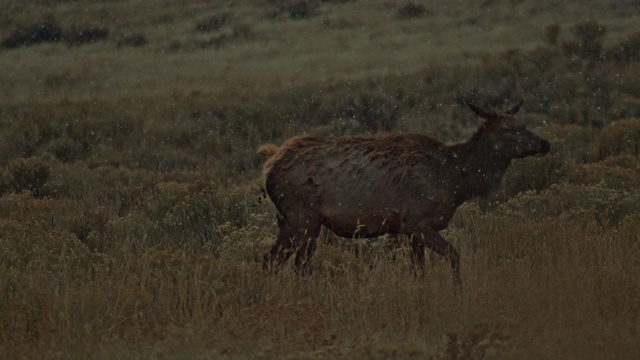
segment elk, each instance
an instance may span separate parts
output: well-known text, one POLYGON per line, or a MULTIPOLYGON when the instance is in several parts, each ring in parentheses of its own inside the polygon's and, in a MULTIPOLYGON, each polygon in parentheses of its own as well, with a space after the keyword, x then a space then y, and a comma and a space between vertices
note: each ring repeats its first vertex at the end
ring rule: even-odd
POLYGON ((331 137, 319 136, 294 137, 286 141, 281 147, 271 144, 262 145, 257 151, 267 159, 264 166, 264 190, 276 207, 279 232, 275 243, 263 259, 265 269, 274 271, 295 252, 295 269, 300 274, 311 274, 310 265, 322 225, 340 237, 375 237, 384 234, 404 234, 410 238, 414 265, 423 268, 425 261, 425 247, 444 257, 450 262, 456 289, 461 288, 460 259, 457 250, 440 235, 439 231, 446 229, 458 206, 471 198, 487 195, 498 186, 512 160, 533 156, 543 156, 550 151, 550 143, 527 129, 524 123, 515 117, 522 104, 522 100, 506 112, 486 110, 470 103, 465 103, 481 122, 481 126, 469 141, 458 144, 448 145, 424 135, 407 133, 376 137, 352 136, 331 137))

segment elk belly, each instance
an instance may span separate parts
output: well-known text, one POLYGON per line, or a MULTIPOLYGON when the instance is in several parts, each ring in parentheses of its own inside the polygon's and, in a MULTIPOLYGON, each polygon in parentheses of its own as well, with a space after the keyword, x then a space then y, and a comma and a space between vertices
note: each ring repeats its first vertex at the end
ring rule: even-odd
POLYGON ((399 232, 401 227, 401 217, 399 213, 395 212, 389 212, 385 214, 365 214, 361 213, 343 214, 334 214, 331 216, 323 217, 323 224, 338 236, 345 237, 375 237, 386 234, 395 234, 399 232))

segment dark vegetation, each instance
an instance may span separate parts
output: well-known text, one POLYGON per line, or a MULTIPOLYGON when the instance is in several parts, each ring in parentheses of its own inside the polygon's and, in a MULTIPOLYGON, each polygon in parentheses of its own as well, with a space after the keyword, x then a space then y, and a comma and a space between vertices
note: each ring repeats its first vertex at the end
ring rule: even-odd
POLYGON ((427 13, 427 9, 423 4, 417 3, 411 3, 411 2, 403 5, 398 9, 397 13, 398 17, 402 18, 411 19, 421 17, 427 13))
MULTIPOLYGON (((602 14, 617 13, 616 21, 567 16, 564 23, 539 23, 537 44, 509 43, 505 50, 466 54, 474 61, 430 61, 407 71, 390 62, 387 70, 355 75, 338 73, 330 80, 312 76, 312 69, 298 73, 295 83, 264 88, 228 81, 219 92, 202 91, 157 70, 161 92, 144 92, 137 76, 130 76, 126 87, 90 92, 99 62, 83 65, 84 48, 133 56, 127 66, 146 57, 170 57, 178 67, 182 56, 203 50, 214 61, 237 47, 258 57, 281 51, 275 29, 317 29, 318 39, 338 32, 357 33, 363 20, 348 14, 354 9, 348 1, 269 1, 231 6, 217 4, 209 11, 169 2, 142 20, 137 14, 152 10, 135 2, 123 2, 131 23, 116 23, 120 4, 99 4, 99 16, 69 20, 77 4, 51 3, 46 15, 24 20, 24 8, 1 15, 2 73, 32 81, 34 92, 0 101, 0 354, 8 358, 75 357, 344 357, 393 358, 572 357, 635 358, 639 351, 640 284, 636 275, 640 270, 640 84, 637 80, 640 57, 640 31, 619 34, 616 22, 638 15, 632 7, 597 2, 602 14), (286 270, 274 278, 261 274, 259 260, 277 234, 272 206, 260 199, 260 158, 254 153, 259 145, 301 134, 340 135, 416 131, 447 141, 465 141, 478 126, 465 108, 463 100, 502 110, 523 97, 525 101, 520 117, 552 144, 552 152, 544 158, 515 161, 497 193, 461 207, 447 233, 464 258, 463 282, 470 285, 463 299, 452 299, 447 266, 436 261, 423 282, 411 281, 407 241, 386 238, 370 241, 337 239, 325 234, 320 237, 321 250, 311 279, 297 279, 286 270), (66 64, 57 71, 36 76, 41 63, 59 60, 66 64), (171 38, 167 29, 186 22, 183 32, 171 38), (25 75, 16 59, 33 65, 25 75), (82 96, 66 96, 77 87, 82 96)), ((482 29, 509 23, 518 9, 555 12, 562 5, 491 1, 453 10, 422 2, 382 2, 371 11, 387 13, 399 38, 415 32, 415 27, 456 10, 455 20, 482 29)), ((257 70, 246 77, 266 79, 269 74, 257 70)), ((18 86, 4 77, 8 94, 18 86)), ((345 43, 335 43, 331 51, 340 54, 345 43)), ((381 35, 369 27, 371 43, 381 35)), ((446 47, 452 46, 459 38, 447 38, 446 47)))
POLYGON ((69 30, 64 30, 53 17, 49 17, 29 25, 16 28, 7 35, 2 42, 2 46, 6 48, 15 48, 25 46, 29 46, 41 43, 52 42, 59 42, 64 41, 69 45, 76 46, 106 40, 109 34, 109 30, 101 27, 93 26, 86 26, 73 25, 69 30))

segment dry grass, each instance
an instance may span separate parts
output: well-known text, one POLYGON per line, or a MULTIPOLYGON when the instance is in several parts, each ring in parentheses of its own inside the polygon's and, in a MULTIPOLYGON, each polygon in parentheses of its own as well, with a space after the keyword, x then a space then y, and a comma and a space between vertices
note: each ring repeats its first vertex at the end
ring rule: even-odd
POLYGON ((288 1, 204 2, 134 1, 11 2, 0 16, 0 38, 42 21, 54 21, 64 33, 94 27, 108 30, 108 38, 69 46, 64 40, 0 50, 0 335, 0 358, 425 358, 436 359, 501 358, 637 358, 640 354, 640 181, 637 64, 637 7, 625 2, 593 1, 588 5, 547 1, 411 2, 415 7, 391 1, 315 1, 305 14, 292 19, 288 1), (444 236, 461 251, 464 297, 453 296, 449 265, 435 257, 422 280, 413 277, 407 241, 384 237, 375 240, 339 239, 329 234, 322 235, 310 278, 299 278, 288 267, 274 277, 262 273, 259 260, 275 239, 276 227, 273 205, 260 198, 260 160, 254 153, 258 145, 303 133, 334 135, 394 131, 417 131, 449 141, 464 141, 478 125, 461 105, 462 98, 501 108, 524 96, 523 119, 552 142, 552 153, 543 158, 516 161, 494 195, 462 205, 444 236), (406 16, 404 11, 422 6, 419 16, 406 16), (147 43, 131 43, 136 36, 147 43))

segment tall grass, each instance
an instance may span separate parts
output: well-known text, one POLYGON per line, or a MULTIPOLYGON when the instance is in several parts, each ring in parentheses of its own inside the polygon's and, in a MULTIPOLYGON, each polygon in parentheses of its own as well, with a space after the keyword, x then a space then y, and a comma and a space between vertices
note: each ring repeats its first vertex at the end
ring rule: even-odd
POLYGON ((0 325, 0 358, 413 358, 452 359, 483 358, 637 358, 640 353, 640 208, 638 142, 637 28, 638 8, 624 2, 595 1, 589 4, 523 1, 398 3, 386 1, 252 2, 130 2, 11 2, 0 16, 0 39, 46 21, 54 22, 64 35, 92 28, 109 31, 98 41, 46 41, 0 49, 0 325), (406 238, 344 239, 323 232, 313 263, 313 277, 300 278, 287 265, 277 276, 262 273, 260 260, 276 238, 275 209, 261 194, 259 144, 302 134, 342 135, 416 131, 450 142, 465 141, 479 126, 461 100, 502 109, 525 97, 522 119, 553 144, 547 157, 514 161, 500 188, 491 196, 462 205, 443 236, 454 244, 462 256, 463 297, 454 296, 449 264, 434 256, 423 278, 415 279, 406 238))

